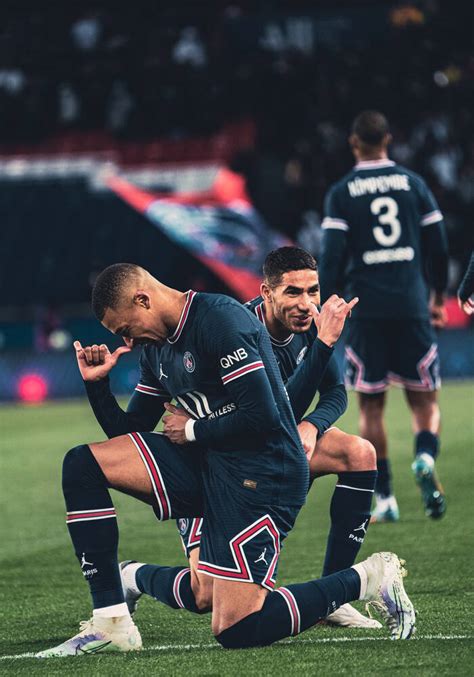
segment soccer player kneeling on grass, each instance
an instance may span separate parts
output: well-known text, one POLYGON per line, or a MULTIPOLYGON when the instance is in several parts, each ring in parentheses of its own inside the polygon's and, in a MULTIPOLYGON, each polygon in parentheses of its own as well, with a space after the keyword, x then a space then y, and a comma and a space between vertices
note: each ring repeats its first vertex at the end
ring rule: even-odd
MULTIPOLYGON (((158 518, 204 516, 199 569, 214 578, 212 630, 218 642, 226 648, 260 647, 307 629, 341 605, 356 599, 372 601, 381 611, 393 639, 408 638, 414 632, 415 611, 403 587, 403 565, 394 553, 379 553, 350 568, 327 577, 274 590, 277 565, 283 539, 291 529, 308 492, 309 468, 266 330, 253 314, 226 296, 178 292, 163 285, 143 269, 131 264, 118 264, 107 269, 98 278, 93 291, 93 308, 106 328, 124 337, 127 345, 111 354, 103 345, 78 350, 84 379, 101 391, 97 406, 118 406, 110 392, 106 377, 121 353, 139 343, 150 343, 154 349, 148 352, 150 373, 167 376, 165 398, 160 391, 147 412, 129 412, 137 430, 151 430, 160 417, 167 399, 181 397, 194 401, 197 392, 214 416, 193 419, 182 410, 171 409, 165 420, 165 434, 132 432, 102 443, 77 446, 66 454, 63 469, 63 486, 69 531, 81 569, 89 585, 94 609, 93 615, 77 635, 54 648, 40 653, 38 657, 78 655, 103 651, 129 651, 141 648, 141 638, 125 603, 117 557, 118 529, 109 488, 114 488, 151 504, 158 518), (241 356, 237 366, 226 361, 229 355, 241 356)), ((190 573, 182 568, 169 576, 169 595, 179 599, 178 606, 200 612, 190 573)))

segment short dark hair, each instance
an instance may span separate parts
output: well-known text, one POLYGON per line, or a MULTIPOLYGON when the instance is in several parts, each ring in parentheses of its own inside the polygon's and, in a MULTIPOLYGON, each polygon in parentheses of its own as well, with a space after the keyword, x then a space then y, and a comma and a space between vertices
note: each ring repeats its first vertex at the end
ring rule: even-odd
POLYGON ((358 115, 353 122, 351 131, 364 143, 371 146, 379 146, 382 142, 384 138, 389 132, 389 124, 387 119, 381 112, 373 110, 365 110, 358 115))
POLYGON ((278 286, 284 273, 292 271, 308 269, 318 271, 316 259, 310 253, 303 249, 295 246, 286 246, 271 251, 266 258, 263 267, 263 274, 266 281, 271 287, 278 286))
POLYGON ((100 322, 103 318, 107 309, 116 309, 121 299, 124 286, 133 277, 137 277, 141 269, 137 264, 124 263, 118 263, 110 266, 103 270, 98 276, 94 284, 92 292, 92 310, 100 322))

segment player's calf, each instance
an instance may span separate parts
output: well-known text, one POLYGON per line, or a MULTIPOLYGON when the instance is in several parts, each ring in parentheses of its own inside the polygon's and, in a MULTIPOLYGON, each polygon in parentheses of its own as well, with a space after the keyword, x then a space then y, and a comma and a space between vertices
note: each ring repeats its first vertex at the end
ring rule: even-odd
POLYGON ((406 593, 403 584, 404 569, 398 557, 392 553, 379 553, 351 568, 321 579, 293 585, 278 589, 268 595, 259 611, 250 611, 248 615, 216 635, 217 641, 225 648, 247 648, 267 645, 291 635, 296 635, 312 626, 344 604, 357 599, 369 600, 381 614, 390 632, 391 639, 407 639, 412 636, 415 628, 415 612, 413 606, 406 593))

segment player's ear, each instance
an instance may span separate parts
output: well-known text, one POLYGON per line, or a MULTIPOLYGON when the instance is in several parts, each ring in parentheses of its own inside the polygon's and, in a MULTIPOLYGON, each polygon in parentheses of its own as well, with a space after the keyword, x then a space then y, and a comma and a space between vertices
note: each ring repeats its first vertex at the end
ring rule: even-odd
POLYGON ((356 134, 355 135, 354 133, 349 136, 348 141, 351 148, 354 149, 359 147, 359 140, 356 134))
POLYGON ((387 133, 384 138, 384 147, 385 147, 389 146, 392 142, 393 141, 393 137, 392 134, 388 133, 387 133))
POLYGON ((134 304, 135 304, 141 307, 148 309, 150 308, 150 298, 148 294, 146 292, 138 290, 134 295, 133 300, 134 304))
POLYGON ((270 300, 271 296, 271 288, 265 281, 261 283, 260 290, 261 296, 262 296, 264 300, 270 300))

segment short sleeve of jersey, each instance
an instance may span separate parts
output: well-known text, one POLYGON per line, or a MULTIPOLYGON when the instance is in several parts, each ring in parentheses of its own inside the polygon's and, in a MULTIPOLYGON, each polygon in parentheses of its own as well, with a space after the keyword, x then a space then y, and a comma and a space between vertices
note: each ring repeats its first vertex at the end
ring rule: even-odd
POLYGON ((435 198, 431 191, 421 177, 417 177, 416 183, 418 195, 420 202, 420 209, 421 213, 420 226, 427 226, 443 220, 443 216, 435 198))
POLYGON ((322 224, 322 228, 325 230, 329 229, 347 232, 349 229, 349 223, 345 214, 342 203, 340 186, 336 185, 331 187, 326 196, 324 206, 324 218, 322 224))
POLYGON ((137 392, 154 397, 169 398, 169 394, 165 388, 163 387, 158 378, 151 368, 148 356, 145 348, 143 347, 139 362, 140 374, 139 381, 135 388, 137 392))
POLYGON ((238 304, 229 304, 215 306, 207 312, 203 319, 201 327, 201 337, 204 342, 203 348, 210 361, 215 361, 223 384, 226 385, 251 373, 265 368, 258 347, 258 320, 251 315, 249 310, 238 304))

